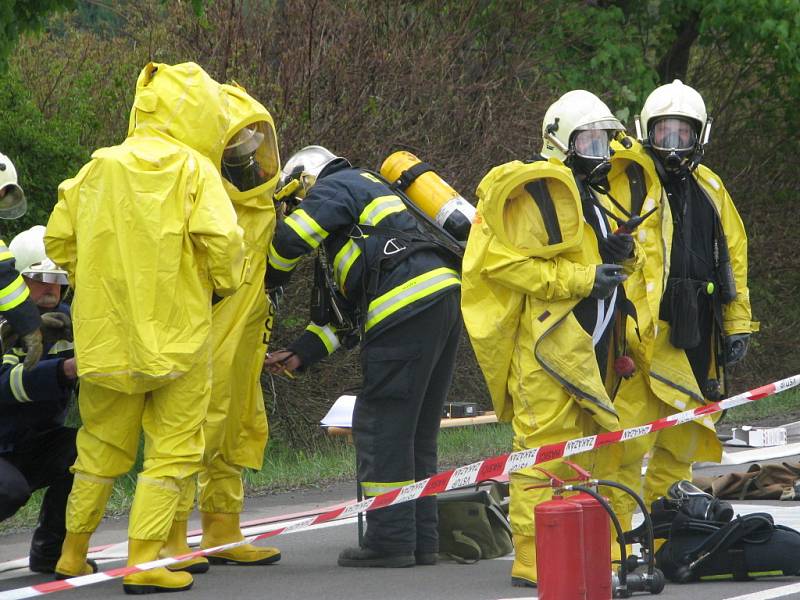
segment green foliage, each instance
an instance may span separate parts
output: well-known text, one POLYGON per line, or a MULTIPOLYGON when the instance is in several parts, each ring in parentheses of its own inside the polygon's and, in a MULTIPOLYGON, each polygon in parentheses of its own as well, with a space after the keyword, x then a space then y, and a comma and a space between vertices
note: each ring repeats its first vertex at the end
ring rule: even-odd
POLYGON ((79 142, 79 127, 61 119, 45 119, 32 100, 29 92, 21 82, 17 73, 12 70, 6 73, 3 84, 0 88, 0 150, 11 158, 17 168, 20 184, 25 191, 28 202, 28 212, 22 219, 4 224, 3 235, 10 238, 15 233, 36 224, 45 224, 56 199, 56 190, 61 181, 75 174, 78 167, 88 159, 88 153, 79 142))
POLYGON ((0 5, 0 73, 7 68, 7 60, 16 45, 20 35, 26 32, 40 30, 51 13, 61 10, 74 8, 76 0, 4 0, 0 5))
MULTIPOLYGON (((756 0, 745 2, 734 0, 660 0, 641 2, 622 0, 592 3, 574 0, 543 3, 542 8, 553 27, 547 32, 542 57, 549 84, 559 89, 610 90, 610 101, 615 109, 629 113, 638 111, 646 95, 658 84, 668 82, 659 78, 659 68, 671 52, 696 53, 712 49, 723 54, 728 68, 756 70, 761 89, 779 90, 789 99, 800 100, 800 0, 756 0)), ((669 72, 674 76, 687 80, 689 62, 669 72)), ((673 69, 681 61, 672 56, 673 69)), ((502 3, 490 3, 501 10, 502 3)))

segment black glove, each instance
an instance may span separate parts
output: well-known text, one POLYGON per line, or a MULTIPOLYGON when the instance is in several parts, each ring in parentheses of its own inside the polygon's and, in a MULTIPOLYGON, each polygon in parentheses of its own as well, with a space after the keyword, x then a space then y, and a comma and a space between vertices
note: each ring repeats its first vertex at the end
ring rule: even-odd
POLYGON ((749 344, 749 340, 750 334, 735 334, 725 337, 724 341, 725 351, 725 366, 730 366, 735 364, 742 360, 746 355, 749 344))
POLYGON ((601 299, 607 298, 611 295, 618 285, 625 281, 628 277, 621 270, 621 266, 614 264, 600 264, 596 266, 595 281, 591 292, 590 297, 601 299))
POLYGON ((602 252, 607 255, 615 262, 620 263, 632 257, 634 248, 634 243, 632 235, 628 233, 615 233, 609 235, 601 240, 602 252))

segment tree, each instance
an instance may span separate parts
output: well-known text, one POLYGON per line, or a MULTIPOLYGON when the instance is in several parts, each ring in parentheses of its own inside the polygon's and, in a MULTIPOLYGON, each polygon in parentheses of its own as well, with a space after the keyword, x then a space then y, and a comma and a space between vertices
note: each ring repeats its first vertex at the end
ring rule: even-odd
POLYGON ((40 30, 44 25, 48 17, 52 13, 60 10, 71 9, 75 7, 75 0, 6 0, 0 4, 0 71, 5 71, 7 67, 7 60, 16 45, 20 35, 26 32, 40 30))

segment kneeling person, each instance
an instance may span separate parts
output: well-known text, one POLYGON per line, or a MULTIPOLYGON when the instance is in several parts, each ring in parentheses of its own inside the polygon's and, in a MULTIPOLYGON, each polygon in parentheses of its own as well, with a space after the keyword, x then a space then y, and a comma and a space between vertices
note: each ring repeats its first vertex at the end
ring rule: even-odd
POLYGON ((62 287, 67 285, 66 273, 46 257, 43 244, 44 226, 36 226, 15 237, 10 246, 33 301, 42 315, 44 337, 43 356, 37 366, 23 370, 23 362, 26 352, 21 346, 18 336, 5 324, 0 330, 3 346, 3 360, 0 369, 0 521, 9 518, 28 502, 34 490, 47 488, 42 501, 38 524, 32 539, 29 562, 30 569, 37 572, 52 572, 59 557, 65 534, 65 509, 73 478, 69 470, 76 457, 75 429, 64 426, 66 413, 77 379, 68 306, 61 302, 62 287))

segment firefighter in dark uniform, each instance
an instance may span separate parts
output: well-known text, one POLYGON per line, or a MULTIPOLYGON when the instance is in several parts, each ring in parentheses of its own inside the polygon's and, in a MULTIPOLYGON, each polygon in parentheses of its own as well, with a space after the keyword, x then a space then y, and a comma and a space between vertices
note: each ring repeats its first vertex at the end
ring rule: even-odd
POLYGON ((59 557, 65 534, 65 509, 73 478, 69 468, 76 459, 76 429, 64 426, 66 413, 77 379, 68 307, 61 302, 61 291, 67 283, 66 274, 45 257, 43 239, 45 227, 36 226, 16 236, 10 246, 32 298, 42 315, 44 338, 44 356, 34 368, 23 368, 22 361, 27 353, 18 344, 19 337, 7 324, 0 328, 3 346, 3 356, 0 368, 0 521, 10 517, 26 504, 34 490, 45 488, 38 524, 32 539, 29 560, 29 569, 39 572, 52 572, 59 557))
MULTIPOLYGON (((19 336, 26 349, 24 364, 25 368, 31 368, 36 365, 42 352, 42 342, 40 329, 41 321, 36 305, 31 301, 28 290, 15 265, 14 257, 2 239, 0 239, 0 313, 19 336)), ((27 205, 24 193, 18 182, 16 169, 8 157, 0 153, 0 219, 17 219, 26 213, 27 205)))
MULTIPOLYGON (((296 186, 304 201, 280 224, 269 250, 268 288, 281 287, 303 255, 321 248, 315 281, 335 290, 336 306, 331 310, 312 310, 312 323, 287 349, 270 354, 264 364, 273 372, 304 368, 329 355, 353 334, 344 330, 352 323, 361 334, 363 382, 353 413, 353 437, 356 449, 358 477, 365 495, 375 496, 431 476, 437 469, 437 438, 443 404, 451 382, 461 328, 459 274, 433 244, 420 243, 414 236, 416 221, 398 196, 373 173, 351 166, 349 162, 318 146, 308 146, 289 159, 284 168, 282 184, 296 186)), ((430 497, 367 513, 367 528, 362 547, 342 550, 338 562, 340 566, 400 567, 435 564, 438 552, 436 498, 430 497)))

